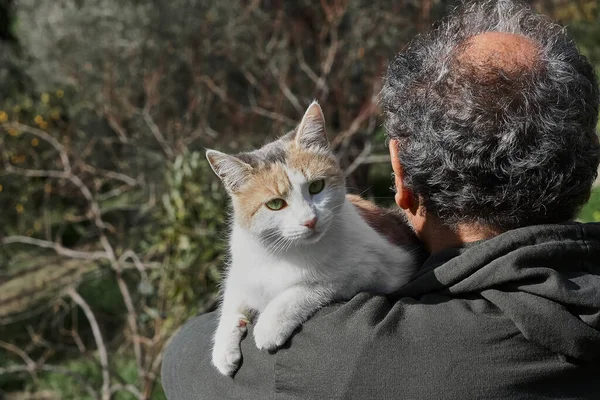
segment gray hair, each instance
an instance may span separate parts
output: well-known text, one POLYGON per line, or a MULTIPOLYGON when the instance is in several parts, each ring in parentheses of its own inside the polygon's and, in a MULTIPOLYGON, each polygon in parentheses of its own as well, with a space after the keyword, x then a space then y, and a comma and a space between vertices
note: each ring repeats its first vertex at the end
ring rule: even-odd
POLYGON ((419 198, 425 210, 450 227, 463 223, 473 223, 501 230, 536 224, 564 222, 573 219, 589 197, 600 159, 600 147, 596 133, 599 102, 598 83, 592 67, 560 26, 520 2, 487 0, 465 3, 428 34, 417 38, 391 62, 387 72, 381 98, 388 137, 398 140, 405 185, 419 198), (508 74, 500 69, 491 68, 485 73, 494 79, 486 79, 464 67, 457 56, 471 37, 484 32, 501 32, 519 35, 535 45, 538 52, 535 66, 520 74, 508 74))

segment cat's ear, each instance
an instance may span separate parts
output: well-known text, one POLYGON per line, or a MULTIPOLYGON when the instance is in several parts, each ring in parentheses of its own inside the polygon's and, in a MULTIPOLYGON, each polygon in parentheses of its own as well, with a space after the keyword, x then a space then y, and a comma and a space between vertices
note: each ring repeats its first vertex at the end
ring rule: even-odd
POLYGON ((297 129, 295 139, 298 145, 305 148, 317 146, 327 149, 329 148, 329 143, 326 135, 324 115, 321 108, 317 102, 313 101, 309 106, 304 115, 297 129))
POLYGON ((215 150, 207 149, 206 154, 207 159, 211 167, 215 173, 221 180, 224 184, 227 190, 234 193, 244 182, 252 171, 252 167, 238 158, 215 150))

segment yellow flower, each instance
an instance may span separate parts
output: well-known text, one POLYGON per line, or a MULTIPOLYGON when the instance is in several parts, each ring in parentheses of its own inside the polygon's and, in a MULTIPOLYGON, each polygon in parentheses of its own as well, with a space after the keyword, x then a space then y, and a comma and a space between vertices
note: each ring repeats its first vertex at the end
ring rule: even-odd
POLYGON ((4 111, 0 111, 0 122, 6 122, 8 119, 8 114, 4 111))
POLYGON ((14 128, 8 128, 7 130, 8 134, 14 137, 19 135, 19 132, 14 128))
POLYGON ((14 155, 10 157, 10 160, 12 164, 18 164, 22 163, 26 161, 26 156, 24 155, 14 155))
POLYGON ((62 90, 57 90, 56 92, 56 96, 59 98, 63 98, 64 96, 64 91, 62 90))
POLYGON ((0 192, 2 192, 3 188, 3 187, 0 183, 0 192))
POLYGON ((36 115, 34 119, 34 122, 39 125, 41 123, 44 121, 43 117, 40 115, 36 115))
POLYGON ((47 104, 49 102, 50 98, 49 94, 47 93, 42 93, 40 98, 42 103, 47 104))
POLYGON ((44 121, 42 121, 39 125, 40 128, 42 129, 46 129, 48 127, 48 123, 44 121))
POLYGON ((35 138, 31 140, 31 144, 33 147, 37 147, 39 144, 39 140, 36 138, 35 138))
POLYGON ((52 119, 57 120, 60 118, 60 110, 58 109, 53 109, 50 115, 52 119))
POLYGON ((18 214, 22 214, 24 211, 24 206, 21 204, 17 204, 15 208, 18 214))

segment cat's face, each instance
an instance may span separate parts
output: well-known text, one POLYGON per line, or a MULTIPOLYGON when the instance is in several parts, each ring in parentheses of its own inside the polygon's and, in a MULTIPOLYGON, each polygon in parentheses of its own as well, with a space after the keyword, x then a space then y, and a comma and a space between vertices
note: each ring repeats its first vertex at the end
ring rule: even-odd
POLYGON ((282 251, 300 244, 316 243, 335 221, 335 216, 340 212, 345 199, 345 189, 343 173, 329 147, 325 132, 323 114, 318 104, 312 103, 296 130, 258 150, 233 156, 211 150, 207 151, 207 157, 213 169, 221 179, 232 199, 236 223, 249 230, 274 251, 282 251))

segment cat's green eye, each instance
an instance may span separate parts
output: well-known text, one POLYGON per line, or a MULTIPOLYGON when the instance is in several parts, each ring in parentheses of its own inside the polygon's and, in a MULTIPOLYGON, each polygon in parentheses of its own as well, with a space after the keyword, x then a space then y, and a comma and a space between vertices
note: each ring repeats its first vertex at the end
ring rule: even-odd
POLYGON ((325 185, 325 179, 322 179, 311 182, 308 189, 310 194, 315 194, 319 193, 324 189, 325 185))
POLYGON ((286 206, 288 204, 282 199, 274 199, 265 203, 266 207, 270 209, 275 211, 280 210, 286 206))

